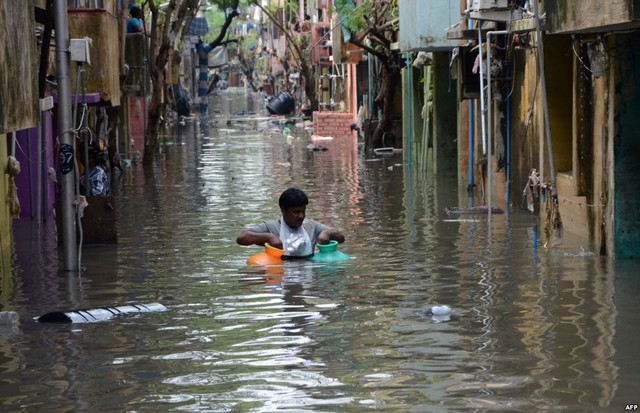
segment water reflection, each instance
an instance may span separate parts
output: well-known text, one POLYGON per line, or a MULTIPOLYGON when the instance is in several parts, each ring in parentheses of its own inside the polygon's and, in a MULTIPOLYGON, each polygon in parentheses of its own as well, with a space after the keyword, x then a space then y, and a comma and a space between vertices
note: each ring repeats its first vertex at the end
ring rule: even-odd
POLYGON ((136 165, 113 182, 118 214, 118 246, 83 248, 83 275, 59 274, 54 228, 47 226, 37 231, 29 223, 17 222, 11 277, 2 280, 1 308, 19 311, 22 322, 10 332, 0 331, 2 410, 93 411, 367 411, 375 409, 387 412, 473 410, 537 411, 618 411, 633 401, 638 383, 637 339, 632 327, 638 323, 639 286, 634 265, 600 258, 578 240, 569 239, 558 249, 544 249, 535 235, 536 220, 514 210, 510 215, 449 217, 443 213, 445 207, 466 205, 466 194, 457 194, 455 180, 412 169, 399 155, 367 158, 354 140, 323 141, 326 152, 307 151, 311 133, 301 122, 285 137, 281 121, 267 117, 261 102, 233 88, 213 99, 208 116, 190 119, 162 138, 158 164, 147 171, 136 165), (287 186, 302 186, 311 198, 307 216, 340 228, 348 238, 340 248, 354 259, 338 265, 295 263, 266 268, 246 266, 246 259, 260 248, 236 246, 234 237, 248 225, 278 216, 277 197, 287 186), (126 316, 102 323, 75 325, 42 325, 31 318, 53 310, 119 305, 131 302, 160 302, 168 308, 167 312, 126 316), (454 310, 448 322, 425 316, 426 307, 446 303, 454 310))

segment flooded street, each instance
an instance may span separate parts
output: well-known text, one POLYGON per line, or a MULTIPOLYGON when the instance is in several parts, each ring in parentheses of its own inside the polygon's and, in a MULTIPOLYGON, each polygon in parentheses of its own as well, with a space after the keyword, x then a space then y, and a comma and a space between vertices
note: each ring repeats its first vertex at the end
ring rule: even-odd
POLYGON ((12 277, 3 280, 0 308, 20 313, 19 326, 0 326, 0 411, 108 412, 290 412, 605 411, 624 411, 626 404, 640 404, 639 336, 634 330, 640 323, 640 283, 636 261, 609 261, 567 235, 565 244, 548 249, 532 215, 517 210, 488 220, 486 215, 445 215, 445 207, 467 206, 467 194, 458 194, 456 179, 427 177, 404 164, 402 155, 367 158, 357 143, 337 140, 314 141, 328 151, 309 151, 310 135, 300 126, 283 135, 283 125, 272 122, 258 97, 232 88, 212 98, 208 121, 192 118, 162 139, 160 160, 152 171, 135 166, 113 183, 117 212, 118 245, 82 248, 82 275, 60 273, 51 222, 39 229, 24 219, 14 227, 16 241, 12 277), (353 259, 339 264, 288 262, 280 267, 247 267, 245 259, 263 249, 236 245, 235 238, 246 226, 279 217, 278 195, 289 186, 302 187, 310 197, 306 216, 341 229, 348 240, 338 248, 353 259), (158 302, 168 311, 127 315, 102 322, 75 324, 43 324, 33 319, 50 311, 158 302), (451 317, 433 317, 426 312, 433 305, 450 305, 451 317))

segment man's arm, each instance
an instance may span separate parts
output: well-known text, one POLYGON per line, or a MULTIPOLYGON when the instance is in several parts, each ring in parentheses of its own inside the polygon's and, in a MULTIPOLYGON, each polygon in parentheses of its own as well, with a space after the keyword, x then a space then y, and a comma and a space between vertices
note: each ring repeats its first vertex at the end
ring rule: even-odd
POLYGON ((275 235, 271 233, 261 233, 249 231, 244 231, 237 236, 236 242, 240 245, 248 246, 249 245, 263 245, 268 242, 273 247, 281 249, 282 247, 282 243, 280 239, 275 235))
POLYGON ((345 239, 344 235, 338 230, 333 228, 329 228, 320 232, 317 238, 317 244, 327 244, 330 240, 334 240, 340 243, 344 243, 345 239))

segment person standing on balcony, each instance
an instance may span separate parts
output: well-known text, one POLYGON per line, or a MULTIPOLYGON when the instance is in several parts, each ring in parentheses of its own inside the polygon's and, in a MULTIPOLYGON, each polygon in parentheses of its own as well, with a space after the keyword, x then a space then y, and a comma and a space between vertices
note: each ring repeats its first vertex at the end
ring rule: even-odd
POLYGON ((144 26, 142 20, 143 17, 141 8, 137 6, 132 6, 130 9, 130 17, 127 22, 126 28, 128 33, 144 33, 145 31, 144 26))

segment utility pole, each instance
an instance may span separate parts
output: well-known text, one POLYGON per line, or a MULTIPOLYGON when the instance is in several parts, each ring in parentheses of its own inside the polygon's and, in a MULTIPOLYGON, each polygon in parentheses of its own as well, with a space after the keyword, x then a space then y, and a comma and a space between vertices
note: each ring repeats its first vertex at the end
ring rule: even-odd
POLYGON ((62 176, 61 183, 62 193, 61 197, 62 229, 64 256, 64 271, 78 271, 78 266, 76 240, 76 231, 74 193, 75 175, 75 158, 74 147, 75 127, 71 122, 71 102, 69 64, 70 59, 67 5, 67 1, 55 1, 55 32, 57 79, 58 87, 58 126, 60 146, 60 165, 62 176))

